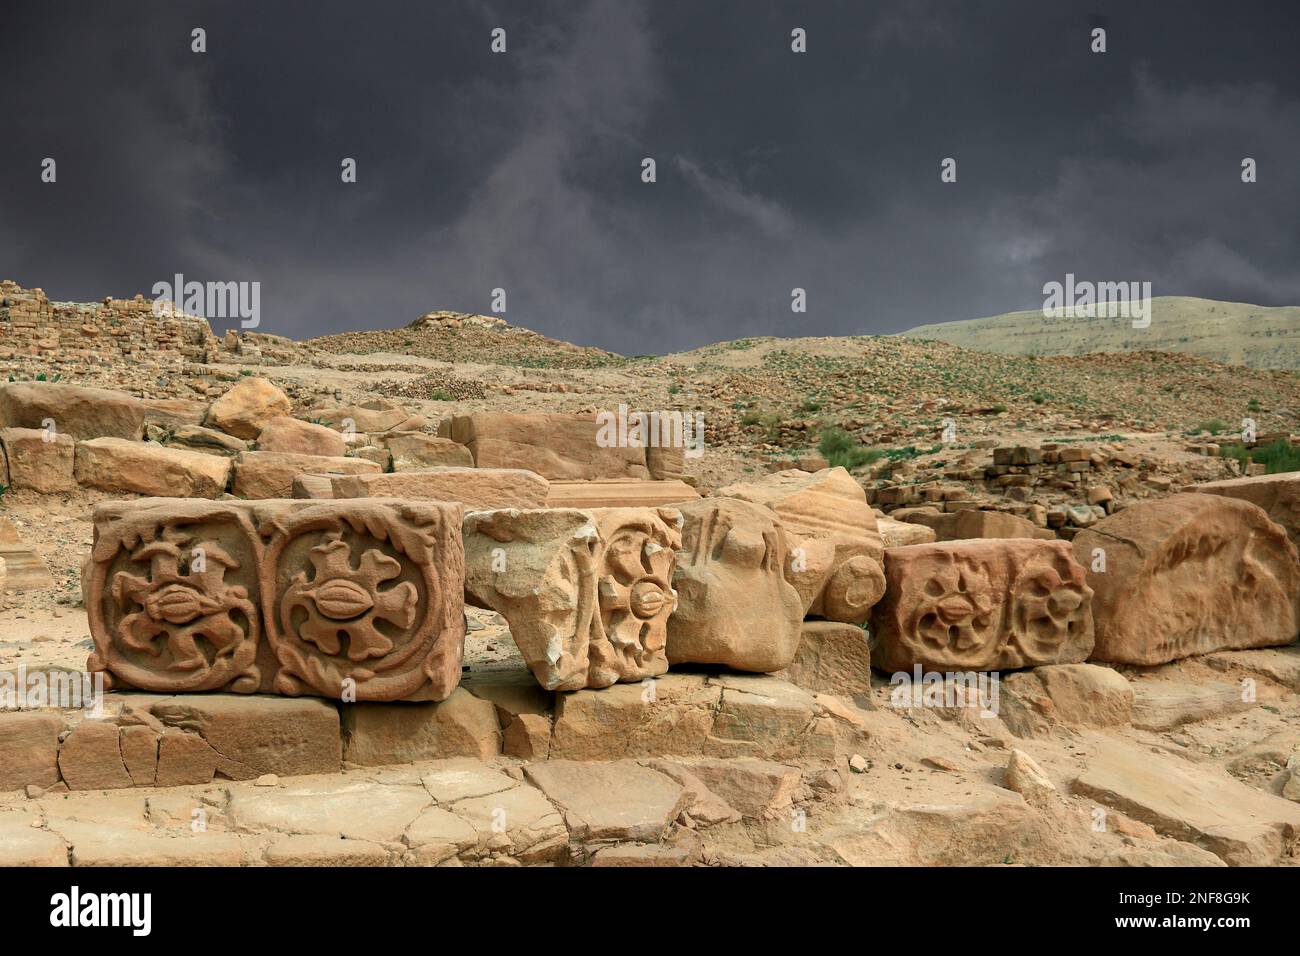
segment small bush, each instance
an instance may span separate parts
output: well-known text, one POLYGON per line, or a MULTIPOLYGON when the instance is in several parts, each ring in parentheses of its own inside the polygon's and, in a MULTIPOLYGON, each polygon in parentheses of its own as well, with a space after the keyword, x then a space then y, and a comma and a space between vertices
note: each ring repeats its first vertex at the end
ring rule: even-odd
POLYGON ((1244 470, 1248 460, 1265 465, 1267 474, 1276 474, 1300 471, 1300 448, 1293 447, 1286 439, 1278 439, 1270 444, 1249 449, 1240 444, 1226 444, 1221 446, 1220 451, 1221 457, 1236 459, 1244 470))
POLYGON ((823 429, 820 436, 819 451, 832 467, 841 466, 850 470, 869 464, 881 458, 883 453, 877 450, 865 448, 849 433, 838 427, 831 426, 823 429))

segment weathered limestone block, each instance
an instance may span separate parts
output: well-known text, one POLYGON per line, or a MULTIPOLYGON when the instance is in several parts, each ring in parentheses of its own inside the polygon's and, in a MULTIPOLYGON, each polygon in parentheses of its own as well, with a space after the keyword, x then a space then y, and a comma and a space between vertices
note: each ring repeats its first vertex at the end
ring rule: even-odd
POLYGON ((1089 570, 1088 582, 1096 592, 1093 604, 1097 625, 1095 659, 1119 663, 1152 665, 1211 651, 1285 645, 1294 641, 1300 628, 1300 563, 1284 529, 1270 520, 1262 508, 1238 498, 1203 494, 1181 494, 1134 504, 1077 535, 1073 542, 1075 557, 1092 570, 1103 555, 1105 571, 1089 570))
POLYGON ((782 573, 789 559, 781 525, 769 509, 732 498, 710 498, 678 506, 683 518, 682 547, 672 581, 678 596, 678 609, 668 620, 667 658, 671 662, 720 664, 746 671, 768 672, 783 669, 793 660, 800 642, 804 603, 798 591, 782 573))
POLYGON ((104 437, 138 440, 143 432, 145 407, 139 400, 125 393, 112 390, 39 382, 0 385, 0 426, 45 429, 53 422, 53 430, 79 440, 104 437))
POLYGON ((574 480, 551 480, 545 506, 552 508, 636 507, 657 507, 700 499, 699 491, 680 480, 600 479, 588 481, 574 480))
POLYGON ((999 670, 1057 663, 1072 663, 1086 659, 1093 646, 1092 590, 1086 582, 1084 569, 1075 561, 1068 543, 1018 539, 985 539, 906 546, 885 552, 886 595, 872 613, 872 631, 877 640, 872 664, 888 672, 909 671, 917 664, 929 672, 999 670))
POLYGON ((382 468, 374 462, 356 458, 256 451, 241 453, 235 457, 233 467, 233 493, 244 499, 267 499, 292 497, 294 477, 304 473, 332 473, 342 475, 380 474, 382 468))
POLYGON ((464 554, 461 541, 462 507, 457 504, 377 499, 339 501, 262 502, 252 506, 257 528, 266 545, 259 572, 267 639, 280 665, 273 686, 282 695, 314 694, 353 700, 444 700, 459 683, 464 641, 464 554))
POLYGON ((1187 491, 1219 495, 1247 501, 1260 507, 1267 513, 1270 519, 1284 528, 1293 544, 1300 548, 1300 472, 1285 473, 1216 481, 1191 486, 1187 491))
POLYGON ((233 504, 184 499, 152 499, 103 503, 94 510, 95 541, 82 574, 90 631, 96 646, 86 665, 91 672, 105 671, 106 687, 119 679, 131 687, 165 692, 227 689, 243 693, 256 692, 263 676, 257 661, 262 628, 259 610, 259 543, 247 510, 233 504))
POLYGON ((331 498, 392 497, 409 499, 460 502, 469 510, 532 509, 545 507, 547 498, 547 480, 532 472, 520 469, 486 469, 449 467, 422 471, 340 477, 331 478, 331 498))
POLYGON ((15 489, 28 489, 45 494, 70 491, 76 488, 74 473, 74 441, 71 436, 57 432, 23 428, 1 428, 0 439, 8 460, 8 484, 15 489))
POLYGON ((600 427, 595 418, 554 413, 537 415, 481 412, 470 415, 453 417, 441 434, 469 448, 478 468, 526 468, 549 479, 652 478, 646 462, 646 447, 602 447, 596 442, 600 427))
POLYGON ((559 509, 555 510, 502 510, 470 513, 464 522, 467 569, 466 591, 471 603, 497 611, 509 621, 513 638, 541 686, 553 691, 607 686, 619 681, 635 681, 667 671, 667 622, 677 603, 672 581, 679 538, 680 515, 674 509, 559 509))
POLYGON ((267 379, 258 377, 247 377, 242 379, 210 406, 204 423, 242 439, 256 439, 264 427, 275 417, 289 415, 293 406, 287 395, 267 379))
POLYGON ((865 622, 884 591, 882 564, 883 548, 875 514, 867 502, 864 490, 845 469, 837 466, 812 474, 797 470, 780 471, 756 482, 734 484, 719 490, 718 495, 747 501, 768 507, 778 515, 789 539, 788 548, 793 560, 783 570, 805 597, 805 614, 858 625, 865 622), (834 548, 824 575, 812 573, 812 567, 826 564, 823 558, 810 556, 817 542, 827 542, 834 548))
POLYGON ((468 448, 450 439, 437 437, 420 432, 400 432, 382 437, 383 444, 391 453, 394 472, 421 471, 436 467, 473 467, 474 461, 468 448))
POLYGON ((80 484, 112 491, 123 491, 161 497, 217 498, 225 492, 231 470, 231 459, 222 456, 167 447, 150 442, 129 441, 110 437, 77 442, 75 450, 75 477, 80 484))
POLYGON ((287 415, 280 415, 268 420, 257 436, 257 449, 263 451, 336 457, 343 457, 348 449, 342 435, 336 430, 317 424, 300 420, 287 415))

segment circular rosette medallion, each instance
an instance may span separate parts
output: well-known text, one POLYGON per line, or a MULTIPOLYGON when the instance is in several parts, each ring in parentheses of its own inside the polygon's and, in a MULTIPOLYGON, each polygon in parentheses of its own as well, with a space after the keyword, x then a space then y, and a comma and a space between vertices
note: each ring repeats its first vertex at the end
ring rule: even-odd
POLYGON ((597 595, 599 614, 592 622, 593 632, 590 649, 591 686, 607 686, 619 680, 634 680, 663 673, 667 670, 666 647, 668 618, 676 607, 677 597, 671 583, 676 557, 672 535, 660 520, 649 519, 621 525, 609 535, 599 564, 597 576, 597 595))
POLYGON ((910 617, 909 632, 914 635, 925 658, 955 667, 974 666, 990 657, 991 645, 999 639, 999 602, 994 595, 988 569, 961 557, 946 555, 926 579, 910 617))
POLYGON ((256 545, 252 527, 239 512, 218 504, 185 502, 173 506, 123 508, 103 519, 94 545, 86 604, 95 649, 88 664, 90 671, 104 670, 134 688, 164 692, 228 690, 250 694, 258 689, 261 674, 255 664, 259 634, 259 612, 252 599, 258 590, 256 545))
POLYGON ((274 686, 284 694, 318 693, 347 700, 396 700, 410 695, 429 679, 425 667, 440 636, 445 596, 433 555, 432 532, 400 516, 394 509, 358 503, 354 509, 329 506, 300 509, 274 522, 264 574, 271 576, 264 587, 275 598, 267 617, 268 638, 281 664, 274 686))
POLYGON ((1029 562, 1016 576, 1010 591, 1010 633, 1008 647, 1019 655, 1011 666, 1045 663, 1058 659, 1064 649, 1072 648, 1092 630, 1091 607, 1092 591, 1087 586, 1083 569, 1062 556, 1046 557, 1029 562))

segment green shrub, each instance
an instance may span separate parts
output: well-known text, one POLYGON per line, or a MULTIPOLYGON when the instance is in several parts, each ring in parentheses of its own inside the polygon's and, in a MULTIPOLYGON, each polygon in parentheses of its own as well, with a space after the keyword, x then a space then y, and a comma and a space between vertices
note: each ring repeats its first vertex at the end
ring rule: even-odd
POLYGON ((1221 446, 1220 453, 1224 458, 1235 458, 1244 469, 1248 459, 1257 464, 1265 464, 1268 474, 1276 474, 1300 471, 1300 448, 1293 447, 1286 439, 1278 439, 1270 444, 1249 449, 1240 444, 1226 444, 1221 446))
POLYGON ((850 470, 869 464, 881 458, 883 453, 877 450, 864 448, 852 435, 842 429, 834 426, 828 426, 820 433, 819 452, 825 457, 832 467, 841 466, 850 470))

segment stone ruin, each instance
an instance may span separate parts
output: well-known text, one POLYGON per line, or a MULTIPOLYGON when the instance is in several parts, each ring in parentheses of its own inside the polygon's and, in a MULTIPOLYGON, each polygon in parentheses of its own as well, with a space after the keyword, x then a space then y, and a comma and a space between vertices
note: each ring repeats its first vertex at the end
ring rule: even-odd
MULTIPOLYGON (((1290 645, 1300 632, 1299 475, 1242 480, 1127 506, 1062 540, 1039 528, 973 538, 950 520, 898 523, 874 510, 858 481, 841 468, 782 471, 702 495, 682 478, 682 457, 670 450, 600 448, 590 418, 479 413, 432 424, 396 408, 317 409, 303 422, 265 380, 249 380, 171 429, 212 443, 201 451, 141 439, 163 410, 127 396, 35 382, 0 386, 0 442, 8 480, 29 489, 89 487, 149 496, 100 503, 82 585, 94 648, 88 663, 117 701, 107 717, 70 722, 65 714, 0 714, 0 789, 28 786, 76 789, 194 784, 456 757, 519 757, 540 781, 569 761, 745 759, 824 768, 861 745, 864 732, 844 703, 871 690, 873 673, 1016 671, 1046 685, 1093 661, 1146 666, 1224 650, 1290 645), (466 606, 494 611, 506 620, 529 676, 464 673, 466 606), (344 420, 365 430, 340 445, 344 420), (56 436, 40 433, 45 417, 59 422, 56 436)), ((1056 719, 1047 704, 1007 718, 1029 728, 1056 719)), ((14 542, 6 558, 29 570, 14 542)))

